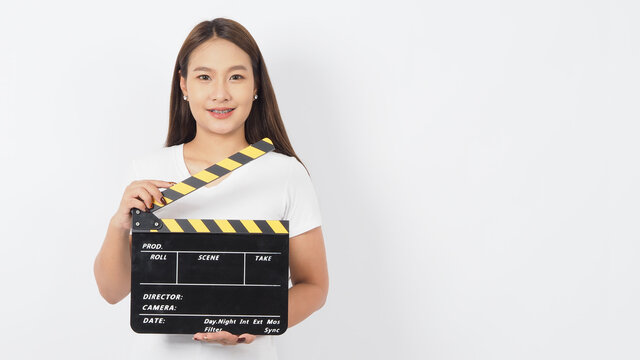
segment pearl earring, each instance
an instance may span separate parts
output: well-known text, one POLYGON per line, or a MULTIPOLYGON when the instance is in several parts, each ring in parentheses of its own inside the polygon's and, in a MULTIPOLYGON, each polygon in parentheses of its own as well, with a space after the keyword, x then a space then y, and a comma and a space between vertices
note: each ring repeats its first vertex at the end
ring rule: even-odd
POLYGON ((258 98, 258 97, 257 93, 255 96, 254 94, 254 100, 258 98))
POLYGON ((187 100, 187 96, 185 95, 183 95, 183 99, 186 100, 187 100))

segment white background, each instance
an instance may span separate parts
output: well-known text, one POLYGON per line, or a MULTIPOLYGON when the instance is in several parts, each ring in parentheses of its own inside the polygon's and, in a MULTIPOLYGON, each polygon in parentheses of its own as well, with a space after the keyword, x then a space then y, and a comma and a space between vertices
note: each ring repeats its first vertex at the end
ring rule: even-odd
POLYGON ((0 120, 2 254, 0 298, 1 353, 16 358, 61 357, 103 359, 123 358, 134 334, 129 327, 129 298, 110 306, 99 295, 93 274, 93 262, 124 190, 122 171, 132 153, 163 145, 167 133, 170 81, 178 50, 190 30, 200 21, 226 16, 240 22, 253 34, 264 56, 292 144, 309 169, 319 196, 332 285, 325 307, 277 339, 282 359, 366 358, 371 359, 637 359, 640 315, 639 171, 639 5, 632 1, 544 1, 336 2, 210 1, 192 2, 19 2, 0 8, 0 120))

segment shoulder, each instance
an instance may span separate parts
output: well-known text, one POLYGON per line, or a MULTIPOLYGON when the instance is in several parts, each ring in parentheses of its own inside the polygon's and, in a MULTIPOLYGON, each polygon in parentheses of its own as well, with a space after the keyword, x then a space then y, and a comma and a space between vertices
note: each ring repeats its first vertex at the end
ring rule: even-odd
POLYGON ((259 161, 256 161, 256 163, 261 164, 262 167, 267 167, 275 171, 289 173, 292 167, 297 160, 295 157, 290 156, 280 153, 273 151, 271 151, 259 157, 263 160, 259 161))
POLYGON ((255 161, 255 165, 254 170, 259 173, 262 181, 269 179, 275 183, 279 183, 288 187, 309 181, 310 177, 304 165, 298 161, 296 157, 278 153, 271 151, 255 161))
POLYGON ((289 177, 294 176, 298 176, 302 173, 307 174, 307 171, 303 164, 295 157, 272 151, 262 156, 267 159, 264 165, 273 167, 273 168, 278 170, 285 174, 289 177))
POLYGON ((290 161, 290 159, 296 159, 292 157, 281 153, 280 153, 273 151, 271 151, 261 156, 264 158, 269 160, 268 161, 274 164, 288 164, 290 161))

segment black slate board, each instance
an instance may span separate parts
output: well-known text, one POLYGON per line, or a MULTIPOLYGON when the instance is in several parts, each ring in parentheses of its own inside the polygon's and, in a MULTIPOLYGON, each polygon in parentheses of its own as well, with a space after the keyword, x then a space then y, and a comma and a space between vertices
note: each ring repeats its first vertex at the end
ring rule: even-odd
POLYGON ((289 234, 160 233, 156 232, 133 232, 132 237, 131 309, 130 327, 138 333, 192 334, 203 332, 227 331, 237 335, 248 333, 259 335, 280 335, 286 331, 288 322, 288 258, 289 234))

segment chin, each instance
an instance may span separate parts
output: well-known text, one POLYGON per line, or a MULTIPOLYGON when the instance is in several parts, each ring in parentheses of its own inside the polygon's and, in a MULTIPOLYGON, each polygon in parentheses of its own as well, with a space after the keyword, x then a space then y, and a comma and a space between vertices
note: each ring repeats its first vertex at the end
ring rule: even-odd
POLYGON ((235 127, 217 126, 210 126, 206 128, 209 132, 221 135, 225 135, 233 133, 239 130, 239 127, 235 127))

